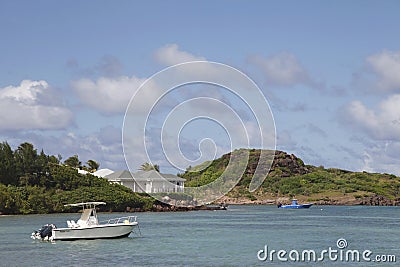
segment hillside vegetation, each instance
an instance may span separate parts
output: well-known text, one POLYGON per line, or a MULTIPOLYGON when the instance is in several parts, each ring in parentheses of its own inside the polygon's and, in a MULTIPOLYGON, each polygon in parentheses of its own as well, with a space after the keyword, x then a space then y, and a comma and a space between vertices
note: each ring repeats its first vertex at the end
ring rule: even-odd
MULTIPOLYGON (((307 201, 311 201, 323 204, 354 204, 377 205, 398 205, 400 202, 400 178, 391 174, 385 174, 361 172, 353 172, 339 169, 319 167, 307 165, 299 158, 281 151, 276 151, 274 160, 269 173, 259 189, 252 193, 249 192, 248 188, 259 160, 260 150, 253 149, 249 151, 250 155, 246 170, 240 181, 228 195, 220 201, 236 202, 241 199, 241 202, 270 203, 279 198, 288 199, 294 197, 307 201)), ((200 186, 212 181, 223 173, 229 161, 231 153, 229 153, 211 162, 206 162, 198 166, 192 167, 179 176, 187 179, 186 186, 200 186)), ((269 164, 264 164, 260 162, 261 166, 267 168, 269 164)), ((239 153, 243 150, 235 150, 232 154, 239 153)))
MULTIPOLYGON (((73 211, 72 207, 64 207, 64 204, 91 201, 103 201, 107 203, 107 207, 99 207, 104 210, 117 211, 125 211, 128 207, 133 209, 146 210, 150 210, 154 204, 154 200, 148 196, 135 194, 129 189, 123 186, 116 184, 110 184, 106 179, 97 177, 90 174, 83 175, 78 173, 78 169, 72 166, 68 166, 65 162, 76 162, 77 157, 73 156, 62 163, 60 161, 60 157, 46 155, 43 151, 38 154, 32 145, 28 143, 23 143, 13 152, 7 143, 0 143, 0 214, 24 214, 43 213, 64 212, 73 211)), ((80 165, 78 160, 77 164, 80 165)))

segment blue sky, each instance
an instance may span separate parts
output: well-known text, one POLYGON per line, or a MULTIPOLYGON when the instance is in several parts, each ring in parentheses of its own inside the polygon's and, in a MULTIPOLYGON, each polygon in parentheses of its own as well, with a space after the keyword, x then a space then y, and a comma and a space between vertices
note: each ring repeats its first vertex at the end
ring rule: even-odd
MULTIPOLYGON (((36 147, 50 154, 62 154, 64 159, 77 153, 81 160, 96 159, 104 168, 117 169, 126 168, 121 142, 122 126, 126 105, 140 84, 155 73, 169 66, 191 60, 208 60, 227 64, 245 73, 256 82, 268 100, 275 119, 277 138, 277 148, 301 157, 306 163, 360 171, 385 172, 400 175, 400 52, 399 17, 400 3, 396 1, 205 1, 199 2, 175 1, 0 1, 0 140, 8 141, 14 148, 23 141, 33 142, 36 147)), ((198 143, 202 138, 214 137, 220 155, 228 149, 225 133, 220 128, 198 121, 184 129, 181 142, 185 155, 189 158, 199 157, 198 143)), ((164 108, 171 107, 180 99, 210 95, 239 107, 238 101, 222 90, 216 88, 196 86, 187 91, 179 90, 170 95, 164 108)), ((167 172, 175 172, 160 154, 162 150, 154 146, 152 160, 167 172)), ((136 166, 145 159, 138 152, 136 166)), ((215 155, 206 153, 210 159, 215 155)))

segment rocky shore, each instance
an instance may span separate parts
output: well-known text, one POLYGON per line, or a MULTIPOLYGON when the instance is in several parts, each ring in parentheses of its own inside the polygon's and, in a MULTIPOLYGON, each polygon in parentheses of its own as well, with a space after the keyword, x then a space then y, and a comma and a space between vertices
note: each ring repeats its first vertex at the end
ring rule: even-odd
MULTIPOLYGON (((371 196, 356 198, 352 196, 340 196, 315 200, 311 200, 305 197, 298 197, 300 203, 313 203, 316 205, 336 205, 351 206, 355 205, 374 206, 400 206, 400 198, 390 199, 384 196, 376 195, 371 196)), ((246 198, 234 198, 224 197, 216 202, 216 204, 237 205, 275 205, 278 203, 284 203, 288 204, 291 202, 291 198, 287 197, 281 197, 273 199, 253 200, 246 198)))
MULTIPOLYGON (((287 197, 281 197, 273 199, 255 200, 253 201, 246 198, 235 198, 223 197, 213 205, 191 206, 176 206, 160 202, 154 204, 150 211, 155 212, 176 212, 185 211, 208 210, 226 210, 231 205, 275 205, 278 203, 283 203, 288 204, 291 202, 291 198, 287 197)), ((299 197, 299 203, 312 203, 315 205, 323 205, 354 206, 358 205, 371 206, 400 206, 400 198, 394 199, 390 199, 386 197, 377 195, 367 197, 357 198, 348 196, 327 198, 314 201, 311 201, 304 197, 299 197)), ((126 212, 144 212, 139 208, 133 208, 127 207, 126 212)))
MULTIPOLYGON (((154 204, 150 211, 155 212, 173 212, 186 211, 207 210, 226 210, 228 206, 229 205, 223 204, 210 205, 192 206, 176 206, 159 202, 161 203, 154 204)), ((145 211, 139 208, 133 208, 127 207, 126 211, 129 212, 142 212, 145 211)))

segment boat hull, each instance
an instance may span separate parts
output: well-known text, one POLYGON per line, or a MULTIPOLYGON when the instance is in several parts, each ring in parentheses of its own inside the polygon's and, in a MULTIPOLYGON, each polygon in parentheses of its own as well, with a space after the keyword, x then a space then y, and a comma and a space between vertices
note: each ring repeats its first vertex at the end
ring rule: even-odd
POLYGON ((137 224, 137 222, 134 223, 124 224, 95 225, 90 227, 72 228, 61 228, 53 229, 52 236, 52 240, 69 240, 92 239, 101 239, 120 238, 129 236, 133 229, 137 224))
POLYGON ((309 208, 313 205, 311 204, 302 204, 298 205, 283 205, 278 208, 287 209, 302 209, 309 208))

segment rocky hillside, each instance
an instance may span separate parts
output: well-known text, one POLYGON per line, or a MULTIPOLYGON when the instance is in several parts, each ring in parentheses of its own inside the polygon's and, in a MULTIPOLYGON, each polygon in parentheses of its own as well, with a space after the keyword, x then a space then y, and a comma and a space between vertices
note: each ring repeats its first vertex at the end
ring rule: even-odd
MULTIPOLYGON (((311 172, 311 169, 307 167, 301 159, 297 157, 293 154, 288 154, 282 151, 275 151, 275 155, 274 160, 271 166, 270 172, 269 176, 274 176, 287 177, 306 174, 311 172)), ((252 170, 254 170, 254 166, 251 168, 249 168, 249 174, 253 174, 252 170)), ((259 156, 259 150, 256 150, 256 153, 253 153, 256 158, 258 153, 259 156)))
MULTIPOLYGON (((258 164, 263 168, 268 168, 269 164, 265 162, 259 162, 260 150, 254 149, 249 150, 250 156, 245 172, 236 186, 229 194, 217 202, 224 203, 234 203, 241 204, 246 203, 273 204, 278 201, 284 203, 295 197, 302 201, 313 202, 319 204, 346 205, 400 205, 400 178, 394 175, 386 174, 359 172, 353 172, 334 168, 328 169, 305 164, 300 158, 282 151, 277 150, 269 172, 261 187, 253 193, 249 192, 248 187, 258 164)), ((187 179, 186 186, 201 186, 214 180, 224 172, 232 153, 239 152, 237 150, 211 162, 206 162, 198 166, 192 167, 180 176, 187 179)))

